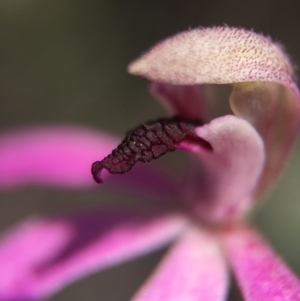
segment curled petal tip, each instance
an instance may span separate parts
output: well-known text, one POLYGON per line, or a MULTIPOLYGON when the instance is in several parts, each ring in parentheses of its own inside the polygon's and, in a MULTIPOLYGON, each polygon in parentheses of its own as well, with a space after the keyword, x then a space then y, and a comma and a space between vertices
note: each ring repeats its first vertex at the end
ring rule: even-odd
POLYGON ((99 161, 97 161, 92 164, 92 166, 91 171, 94 179, 98 184, 102 184, 103 182, 103 181, 100 176, 103 169, 102 163, 99 161))

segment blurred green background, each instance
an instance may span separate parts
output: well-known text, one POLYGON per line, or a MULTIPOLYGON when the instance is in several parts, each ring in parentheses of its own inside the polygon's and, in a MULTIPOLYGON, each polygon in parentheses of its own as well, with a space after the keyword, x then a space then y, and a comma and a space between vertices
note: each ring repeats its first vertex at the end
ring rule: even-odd
MULTIPOLYGON (((291 0, 257 0, 245 1, 231 0, 153 1, 129 0, 125 1, 109 0, 88 1, 68 0, 41 1, 33 0, 0 0, 0 130, 40 124, 73 124, 93 127, 120 134, 144 121, 164 115, 162 108, 148 94, 145 81, 126 74, 127 64, 156 42, 179 31, 194 27, 226 24, 243 27, 264 33, 283 43, 296 64, 300 62, 299 15, 299 3, 291 0)), ((295 149, 284 174, 266 202, 254 215, 256 225, 294 270, 300 275, 300 188, 299 181, 300 169, 299 144, 295 149)), ((28 187, 13 191, 1 192, 0 211, 0 230, 6 229, 26 217, 39 213, 52 214, 73 209, 101 207, 108 204, 128 201, 120 193, 95 190, 83 191, 70 191, 36 187, 28 187)), ((55 301, 70 300, 91 300, 126 301, 146 279, 163 253, 157 253, 89 277, 68 287, 49 300, 55 301)), ((239 300, 234 289, 229 300, 239 300)), ((164 164, 172 164, 171 159, 164 164)))

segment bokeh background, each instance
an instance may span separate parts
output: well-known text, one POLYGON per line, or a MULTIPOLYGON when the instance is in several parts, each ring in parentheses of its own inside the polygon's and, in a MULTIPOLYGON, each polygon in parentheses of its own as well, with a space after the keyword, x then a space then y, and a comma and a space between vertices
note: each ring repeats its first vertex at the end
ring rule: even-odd
MULTIPOLYGON (((144 121, 164 115, 162 108, 148 94, 145 81, 126 74, 126 65, 154 43, 176 32, 194 27, 226 24, 243 27, 267 34, 284 44, 295 64, 300 63, 299 14, 299 4, 292 0, 253 0, 249 1, 229 0, 154 1, 140 0, 55 0, 51 1, 25 0, 0 0, 0 131, 32 125, 57 124, 74 124, 97 128, 120 134, 144 121)), ((253 216, 254 223, 293 269, 300 275, 300 187, 299 183, 300 169, 299 142, 295 148, 285 172, 278 185, 267 198, 266 202, 253 216)), ((0 192, 0 230, 3 231, 24 218, 37 214, 52 214, 85 208, 93 208, 133 201, 134 197, 125 198, 120 192, 96 189, 77 191, 30 186, 11 191, 0 192)), ((165 250, 153 254, 91 276, 68 287, 50 299, 51 301, 74 300, 89 300, 126 301, 145 280, 165 250)), ((176 168, 173 155, 168 159, 162 160, 163 164, 176 168)), ((240 300, 234 287, 230 294, 230 300, 240 300)))

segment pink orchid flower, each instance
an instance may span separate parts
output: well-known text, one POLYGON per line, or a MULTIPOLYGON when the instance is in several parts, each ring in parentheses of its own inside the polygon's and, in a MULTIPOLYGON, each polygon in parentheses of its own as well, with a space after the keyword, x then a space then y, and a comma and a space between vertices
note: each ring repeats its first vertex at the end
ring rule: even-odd
MULTIPOLYGON (((147 253, 173 242, 169 250, 152 275, 133 297, 132 301, 193 301, 200 300, 213 301, 226 300, 229 283, 229 268, 235 276, 246 301, 275 300, 300 300, 300 283, 298 279, 249 223, 246 218, 258 200, 274 180, 281 170, 296 134, 299 121, 299 93, 294 80, 291 63, 282 49, 268 38, 246 30, 227 27, 187 30, 161 42, 129 66, 129 73, 143 76, 151 81, 150 90, 160 100, 170 113, 189 119, 201 119, 205 124, 194 128, 194 134, 199 139, 184 139, 174 146, 190 151, 191 163, 183 180, 176 180, 151 164, 138 164, 125 176, 111 175, 105 171, 103 175, 106 184, 141 193, 160 201, 152 204, 151 209, 143 210, 104 210, 96 212, 49 218, 41 217, 28 220, 3 235, 0 241, 0 301, 23 301, 43 299, 84 276, 147 253), (206 94, 202 84, 232 84, 229 102, 233 114, 210 119, 208 113, 208 105, 211 94, 206 94)), ((91 163, 106 156, 117 146, 118 139, 104 133, 72 127, 49 127, 8 132, 0 137, 0 187, 8 189, 31 182, 36 183, 86 188, 95 185, 89 171, 91 163)))

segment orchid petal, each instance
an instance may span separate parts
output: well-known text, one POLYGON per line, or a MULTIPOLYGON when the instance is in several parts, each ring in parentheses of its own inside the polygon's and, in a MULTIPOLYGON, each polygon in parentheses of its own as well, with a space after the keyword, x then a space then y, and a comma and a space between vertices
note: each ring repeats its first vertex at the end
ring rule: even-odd
POLYGON ((177 86, 155 82, 150 84, 149 90, 156 98, 160 100, 165 109, 173 115, 179 115, 187 118, 194 119, 203 119, 206 114, 206 110, 204 102, 204 92, 200 87, 194 86, 177 86), (189 103, 188 107, 186 104, 187 100, 189 103))
POLYGON ((196 144, 191 146, 191 150, 198 155, 189 168, 189 173, 185 179, 186 183, 184 191, 185 199, 192 207, 194 212, 204 221, 211 223, 227 221, 243 216, 252 203, 250 196, 258 181, 264 164, 265 155, 262 140, 253 127, 246 121, 235 116, 229 115, 215 119, 210 123, 200 127, 196 128, 195 133, 202 139, 211 145, 212 150, 210 151, 196 144))
POLYGON ((268 38, 250 31, 239 28, 224 27, 201 28, 182 32, 159 43, 141 57, 130 64, 128 69, 130 73, 142 76, 154 82, 162 82, 177 85, 194 85, 208 83, 215 83, 219 84, 255 81, 271 81, 280 83, 288 86, 295 87, 293 69, 286 55, 280 46, 274 43, 268 38))
POLYGON ((241 288, 244 297, 246 301, 277 300, 275 301, 294 300, 300 300, 300 282, 297 278, 285 264, 274 252, 268 244, 253 230, 244 226, 230 229, 223 234, 224 246, 230 263, 237 278, 238 283, 241 288))
POLYGON ((49 219, 40 218, 27 221, 6 234, 0 241, 0 300, 35 300, 49 295, 61 289, 69 283, 89 274, 136 257, 163 246, 175 237, 182 230, 184 223, 183 219, 176 215, 167 215, 141 212, 108 210, 90 214, 49 219))
MULTIPOLYGON (((121 139, 114 137, 102 132, 97 132, 90 129, 68 126, 52 127, 47 127, 31 128, 23 130, 17 130, 0 135, 0 174, 2 175, 0 179, 0 188, 9 188, 26 184, 33 183, 48 185, 53 185, 71 188, 86 188, 96 186, 90 171, 92 163, 108 155, 118 144, 121 139)), ((174 192, 175 182, 171 177, 161 170, 152 166, 143 165, 136 168, 133 172, 123 176, 121 180, 117 177, 108 177, 109 174, 105 171, 104 176, 107 180, 107 184, 116 185, 132 190, 163 194, 171 194, 174 192)))
POLYGON ((105 157, 118 142, 115 138, 106 134, 75 127, 59 126, 55 127, 46 127, 32 128, 5 133, 0 136, 0 172, 2 176, 0 180, 0 187, 16 186, 25 183, 30 183, 53 184, 61 186, 91 186, 93 183, 90 171, 90 167, 93 161, 100 157, 105 157))
POLYGON ((259 197, 274 180, 281 170, 298 131, 300 106, 300 98, 298 90, 291 89, 274 83, 266 82, 257 82, 255 83, 245 83, 235 84, 230 99, 231 108, 236 115, 249 121, 258 131, 264 142, 266 150, 266 163, 259 184, 254 193, 254 198, 259 197))
MULTIPOLYGON (((292 143, 295 139, 300 119, 300 98, 298 89, 295 82, 292 64, 280 45, 274 43, 268 38, 250 31, 239 28, 225 27, 202 28, 186 31, 178 34, 159 43, 129 66, 129 72, 146 78, 155 82, 177 85, 222 84, 233 84, 234 89, 230 99, 232 109, 236 115, 248 120, 260 133, 266 146, 266 162, 260 183, 254 193, 254 197, 260 196, 281 170, 292 143)), ((193 106, 187 97, 185 106, 193 106)))
POLYGON ((168 300, 177 301, 196 301, 200 300, 211 301, 218 301, 225 300, 227 292, 228 280, 226 265, 217 242, 216 238, 208 233, 204 233, 198 229, 190 229, 171 249, 153 274, 136 295, 132 301, 148 301, 152 300, 159 301, 164 301, 168 300))

